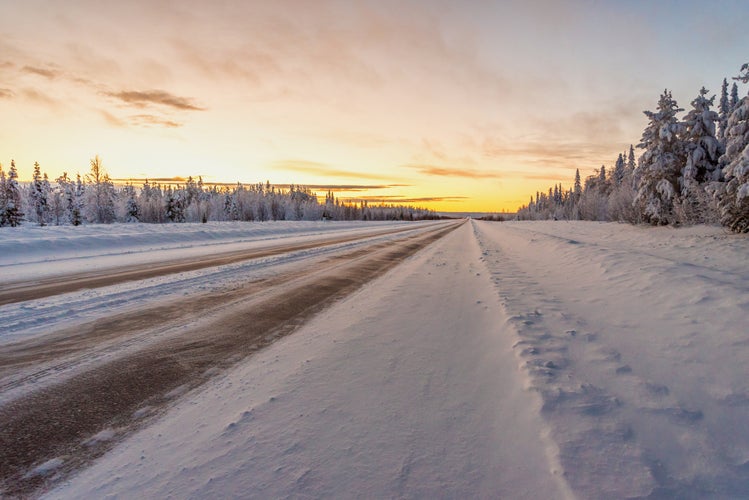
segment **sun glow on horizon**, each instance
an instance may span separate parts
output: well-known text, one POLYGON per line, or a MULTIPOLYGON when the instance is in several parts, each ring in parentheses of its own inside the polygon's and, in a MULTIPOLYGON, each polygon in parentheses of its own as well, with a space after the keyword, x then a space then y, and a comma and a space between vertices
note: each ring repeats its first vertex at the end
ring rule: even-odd
MULTIPOLYGON (((564 7, 550 0, 512 4, 512 17, 500 5, 417 1, 408 3, 320 1, 239 2, 219 5, 193 0, 168 5, 137 0, 123 4, 73 0, 62 4, 48 0, 0 3, 0 16, 17 20, 0 41, 0 110, 0 163, 6 168, 14 158, 22 180, 29 180, 36 161, 52 180, 63 173, 87 173, 89 159, 98 154, 112 178, 198 178, 224 184, 265 182, 340 188, 336 195, 343 199, 403 202, 441 211, 470 212, 513 211, 533 193, 556 183, 571 186, 576 168, 585 176, 637 142, 645 122, 642 110, 652 108, 665 85, 685 104, 703 83, 715 93, 722 78, 735 72, 746 56, 733 43, 710 39, 697 48, 704 62, 699 72, 662 40, 658 18, 677 16, 684 20, 725 15, 688 1, 675 13, 663 8, 650 12, 643 3, 600 2, 595 5, 573 1, 564 7), (712 85, 701 80, 711 75, 716 79, 712 85)), ((747 20, 746 8, 729 16, 747 20)))

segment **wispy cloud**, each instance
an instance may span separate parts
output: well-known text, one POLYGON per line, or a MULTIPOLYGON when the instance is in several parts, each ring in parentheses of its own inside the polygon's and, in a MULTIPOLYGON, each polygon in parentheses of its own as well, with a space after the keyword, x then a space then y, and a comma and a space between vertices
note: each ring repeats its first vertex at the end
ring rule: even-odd
POLYGON ((14 97, 15 94, 9 89, 4 88, 0 88, 0 98, 10 98, 14 97))
POLYGON ((150 183, 184 183, 187 179, 183 177, 176 176, 174 177, 140 177, 118 178, 110 179, 115 182, 130 183, 144 183, 147 181, 150 183))
POLYGON ((37 67, 27 65, 20 69, 22 72, 42 76, 48 79, 53 79, 57 78, 61 73, 57 70, 37 67))
POLYGON ((177 128, 182 126, 182 124, 171 120, 148 114, 140 114, 138 115, 134 115, 130 117, 131 120, 134 124, 146 126, 159 126, 167 128, 177 128))
POLYGON ((386 189, 409 186, 404 184, 395 184, 373 185, 359 185, 337 184, 313 184, 304 186, 314 190, 323 190, 327 191, 329 190, 337 192, 354 192, 375 190, 386 189))
POLYGON ((119 118, 111 113, 105 110, 98 110, 101 115, 107 123, 115 127, 126 127, 127 123, 123 120, 119 118))
POLYGON ((36 89, 32 88, 24 88, 22 92, 23 97, 38 104, 42 104, 51 107, 58 107, 60 103, 56 100, 48 95, 36 89))
POLYGON ((474 170, 476 169, 447 167, 425 164, 410 164, 405 166, 409 168, 417 170, 423 174, 435 176, 456 177, 461 177, 475 179, 494 179, 502 177, 499 173, 495 172, 474 170))
POLYGON ((326 164, 307 160, 283 160, 272 162, 271 166, 278 169, 328 177, 364 179, 375 180, 393 180, 392 176, 385 176, 368 172, 363 172, 333 168, 326 164))
POLYGON ((192 98, 178 96, 163 90, 153 90, 143 91, 126 90, 117 92, 105 92, 107 96, 112 97, 132 106, 139 108, 144 108, 150 105, 160 105, 183 111, 202 111, 207 109, 197 105, 192 98))
POLYGON ((360 202, 365 201, 369 203, 394 204, 410 204, 421 203, 444 202, 462 202, 470 198, 463 196, 443 196, 421 197, 409 197, 396 195, 390 196, 375 196, 347 197, 338 198, 342 201, 349 202, 360 202))

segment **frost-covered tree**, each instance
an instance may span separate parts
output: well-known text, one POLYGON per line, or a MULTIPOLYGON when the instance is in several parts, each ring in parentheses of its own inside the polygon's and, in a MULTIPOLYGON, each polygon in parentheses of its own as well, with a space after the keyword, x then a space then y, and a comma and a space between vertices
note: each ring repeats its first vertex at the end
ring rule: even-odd
POLYGON ((6 175, 2 167, 2 164, 0 164, 0 227, 8 226, 8 222, 6 219, 6 186, 7 182, 6 179, 6 175))
POLYGON ((731 112, 739 106, 740 98, 739 99, 738 87, 736 83, 732 84, 729 104, 730 112, 731 112))
POLYGON ((638 147, 644 149, 639 168, 639 184, 635 202, 644 220, 654 225, 674 223, 674 204, 677 200, 680 188, 679 179, 684 161, 684 146, 681 139, 684 127, 675 115, 683 110, 672 97, 671 92, 666 89, 659 99, 656 111, 643 111, 649 120, 638 147))
POLYGON ((718 161, 722 153, 722 147, 716 136, 716 129, 715 125, 720 119, 719 114, 711 110, 715 97, 707 98, 708 91, 703 87, 697 97, 691 102, 692 108, 684 118, 684 137, 686 161, 683 173, 683 189, 688 189, 690 184, 696 183, 700 184, 705 182, 717 180, 719 174, 718 161))
POLYGON ((90 173, 86 175, 87 184, 86 197, 86 206, 88 218, 90 222, 101 223, 111 223, 115 221, 115 193, 113 183, 104 169, 100 158, 96 155, 90 162, 90 173))
POLYGON ((138 222, 140 215, 136 197, 136 192, 134 188, 131 184, 127 184, 122 191, 125 200, 124 203, 124 211, 123 218, 124 222, 132 223, 133 222, 138 222))
POLYGON ((5 215, 3 218, 9 226, 16 227, 21 225, 24 215, 21 206, 21 192, 19 184, 17 180, 18 176, 14 160, 11 160, 11 164, 5 184, 5 215))
POLYGON ((708 91, 703 87, 697 97, 691 102, 692 108, 684 118, 684 134, 683 139, 686 159, 681 178, 681 194, 682 198, 679 207, 680 218, 683 222, 696 223, 711 220, 711 201, 705 189, 706 183, 719 180, 720 176, 719 159, 723 152, 723 146, 716 137, 716 123, 720 122, 720 115, 710 109, 716 97, 707 98, 708 91))
POLYGON ((728 82, 725 77, 722 84, 718 109, 719 120, 717 133, 716 134, 716 138, 724 144, 725 135, 728 118, 731 112, 728 94, 728 82))
POLYGON ((579 198, 582 193, 582 188, 581 179, 580 175, 579 168, 577 168, 574 180, 573 192, 574 192, 575 197, 579 199, 579 198))
POLYGON ((623 182, 625 174, 625 162, 623 154, 619 154, 616 161, 612 176, 615 186, 619 186, 623 182))
POLYGON ((76 179, 75 188, 71 195, 73 195, 69 204, 71 216, 70 217, 72 225, 77 226, 83 224, 83 207, 85 192, 85 185, 82 180, 80 174, 77 174, 76 179))
POLYGON ((721 158, 725 183, 714 183, 711 187, 714 194, 717 199, 721 222, 734 232, 749 232, 749 96, 742 99, 729 118, 727 132, 725 153, 721 158))
POLYGON ((749 83, 749 63, 744 63, 740 69, 740 73, 737 77, 733 78, 740 81, 744 83, 749 83))
POLYGON ((50 208, 50 185, 46 175, 42 176, 39 163, 35 162, 29 193, 30 201, 36 218, 36 222, 41 226, 47 225, 50 208))

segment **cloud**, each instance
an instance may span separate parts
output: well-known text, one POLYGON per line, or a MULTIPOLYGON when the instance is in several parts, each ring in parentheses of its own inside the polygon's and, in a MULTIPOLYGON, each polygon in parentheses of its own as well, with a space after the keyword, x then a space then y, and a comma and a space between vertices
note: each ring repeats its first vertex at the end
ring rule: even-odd
POLYGON ((585 142, 577 141, 572 138, 566 139, 543 138, 520 141, 508 142, 493 138, 486 138, 479 147, 482 154, 488 158, 510 161, 547 168, 552 167, 567 169, 586 168, 597 164, 613 162, 617 152, 625 151, 628 145, 611 141, 603 142, 585 142))
POLYGON ((282 160, 273 162, 271 165, 274 168, 291 171, 327 177, 352 178, 357 178, 375 180, 393 180, 391 176, 386 176, 365 172, 361 172, 334 168, 322 163, 305 160, 282 160))
POLYGON ((499 178, 502 176, 495 172, 487 172, 464 168, 455 168, 424 164, 409 164, 405 167, 415 169, 424 174, 434 176, 457 177, 462 177, 474 179, 494 179, 499 178))
POLYGON ((22 95, 27 99, 34 102, 52 107, 59 107, 59 102, 53 98, 35 89, 31 88, 26 88, 22 90, 22 95))
POLYGON ((23 72, 37 75, 42 76, 48 79, 53 79, 57 78, 60 74, 60 72, 56 70, 50 69, 41 68, 27 65, 20 69, 23 72))
POLYGON ((0 98, 11 98, 15 95, 10 89, 0 88, 0 98))
POLYGON ((129 90, 117 92, 106 92, 105 95, 115 98, 129 105, 139 108, 143 108, 153 104, 165 106, 179 110, 190 111, 203 111, 205 108, 198 106, 191 98, 181 97, 162 90, 138 91, 129 90))
MULTIPOLYGON (((114 182, 119 183, 142 184, 148 182, 151 184, 155 183, 170 184, 180 184, 185 183, 187 179, 183 177, 176 176, 174 177, 140 177, 118 178, 110 179, 114 182)), ((197 177, 193 179, 197 181, 197 177)), ((229 185, 237 185, 235 183, 229 185)), ((209 182, 204 184, 210 184, 209 182)))
POLYGON ((430 203, 435 202, 462 202, 470 198, 469 197, 461 196, 443 196, 421 197, 409 197, 397 195, 393 195, 389 196, 373 196, 351 197, 341 197, 340 200, 346 202, 360 202, 365 201, 369 203, 394 204, 430 203))
POLYGON ((106 122, 113 126, 118 127, 123 127, 128 126, 126 122, 115 116, 107 111, 103 110, 98 110, 106 122))
POLYGON ((167 128, 177 128, 182 126, 182 124, 174 121, 158 117, 153 115, 147 114, 141 114, 137 115, 130 116, 132 123, 143 126, 149 126, 153 125, 160 126, 167 128))
POLYGON ((320 190, 342 192, 352 192, 385 189, 389 189, 397 187, 404 187, 409 186, 404 184, 395 184, 373 185, 358 185, 336 184, 308 184, 303 186, 313 190, 320 190))

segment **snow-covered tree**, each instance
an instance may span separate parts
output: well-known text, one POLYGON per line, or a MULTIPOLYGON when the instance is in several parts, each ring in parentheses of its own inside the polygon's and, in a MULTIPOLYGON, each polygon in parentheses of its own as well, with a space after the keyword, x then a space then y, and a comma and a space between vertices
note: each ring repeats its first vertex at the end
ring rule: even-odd
POLYGON ((86 206, 88 218, 90 222, 101 223, 111 223, 115 221, 115 194, 114 187, 109 176, 105 171, 99 157, 95 156, 90 162, 90 173, 86 175, 87 184, 86 197, 86 206))
POLYGON ((46 175, 42 176, 39 163, 35 161, 33 174, 29 192, 30 201, 36 218, 36 222, 41 226, 47 225, 50 208, 50 185, 46 175))
POLYGON ((744 63, 741 68, 739 76, 738 76, 733 79, 741 81, 744 83, 749 83, 749 63, 744 63))
POLYGON ((728 93, 728 82, 725 77, 723 80, 718 108, 718 113, 719 117, 718 128, 716 136, 724 145, 725 134, 729 115, 731 111, 728 93))
POLYGON ((723 146, 716 137, 716 125, 720 120, 719 114, 710 109, 714 101, 715 96, 707 98, 708 91, 703 87, 697 97, 691 102, 692 108, 684 118, 684 133, 683 137, 686 159, 681 178, 681 194, 682 198, 679 207, 679 217, 683 222, 696 223, 711 220, 711 200, 704 188, 706 183, 719 180, 720 174, 718 161, 723 152, 723 146))
POLYGON ((666 89, 659 99, 657 111, 643 111, 649 120, 638 147, 644 149, 639 168, 639 184, 635 202, 644 220, 653 224, 666 224, 674 222, 674 204, 677 200, 680 187, 679 179, 684 161, 684 146, 681 139, 685 127, 676 117, 677 113, 683 111, 672 97, 671 92, 666 89))
POLYGON ((5 214, 3 218, 7 225, 14 227, 20 226, 22 222, 24 214, 21 207, 21 192, 19 184, 17 180, 18 176, 14 160, 11 160, 11 164, 5 184, 5 214))
POLYGON ((725 153, 721 158, 725 182, 713 184, 711 188, 718 202, 721 222, 734 232, 749 232, 749 96, 743 98, 733 111, 728 121, 725 153))
POLYGON ((738 107, 740 100, 738 91, 738 87, 736 83, 732 84, 730 97, 729 106, 731 112, 738 107))
POLYGON ((124 206, 124 212, 123 216, 124 222, 138 222, 140 215, 136 197, 136 193, 134 188, 131 184, 127 184, 123 189, 122 193, 125 199, 124 206))
POLYGON ((625 160, 623 154, 619 154, 616 161, 612 176, 615 186, 619 186, 623 182, 625 174, 625 160))
POLYGON ((2 164, 0 164, 0 227, 8 226, 8 222, 6 219, 6 183, 7 185, 6 175, 2 167, 2 164))
POLYGON ((692 108, 684 118, 684 138, 686 158, 686 162, 683 173, 683 190, 688 189, 690 184, 695 182, 699 184, 719 179, 718 160, 722 153, 722 147, 716 136, 715 125, 720 119, 719 114, 711 110, 715 96, 707 98, 708 91, 703 87, 697 97, 691 102, 692 108))

